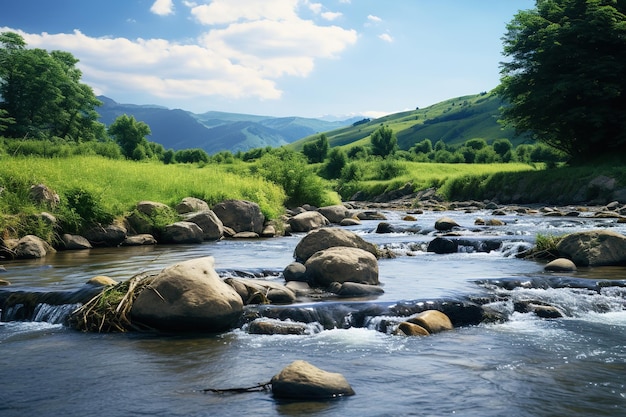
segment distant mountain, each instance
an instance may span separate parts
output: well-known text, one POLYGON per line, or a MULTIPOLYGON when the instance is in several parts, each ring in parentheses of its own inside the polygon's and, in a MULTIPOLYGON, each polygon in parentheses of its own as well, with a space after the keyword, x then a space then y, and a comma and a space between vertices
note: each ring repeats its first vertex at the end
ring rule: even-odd
MULTIPOLYGON (((451 145, 459 145, 470 139, 477 138, 483 138, 489 143, 500 138, 508 138, 515 146, 526 141, 528 137, 522 136, 516 136, 514 130, 510 128, 503 128, 498 121, 500 114, 499 108, 504 104, 500 98, 493 94, 482 93, 476 95, 466 96, 450 99, 433 105, 426 108, 392 114, 369 121, 358 122, 348 126, 326 132, 330 146, 340 146, 365 145, 369 144, 369 137, 382 123, 393 129, 397 136, 399 148, 405 150, 425 139, 430 139, 433 145, 440 140, 451 145)), ((304 143, 314 140, 316 136, 311 136, 294 142, 289 146, 297 150, 301 150, 304 143)))
POLYGON ((183 149, 202 148, 211 155, 225 150, 234 152, 269 146, 274 147, 283 146, 302 138, 349 125, 361 117, 340 121, 326 121, 319 119, 295 117, 276 117, 230 113, 213 111, 197 114, 178 109, 169 109, 161 106, 149 105, 120 104, 105 96, 97 97, 104 104, 96 110, 100 115, 100 121, 108 126, 120 115, 127 114, 149 125, 152 133, 147 139, 162 145, 167 149, 179 150, 183 149))

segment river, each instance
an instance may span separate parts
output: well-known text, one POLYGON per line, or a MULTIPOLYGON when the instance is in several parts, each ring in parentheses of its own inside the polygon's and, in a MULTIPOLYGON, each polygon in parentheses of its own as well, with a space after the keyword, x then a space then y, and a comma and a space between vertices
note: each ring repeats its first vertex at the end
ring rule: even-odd
MULTIPOLYGON (((624 416, 626 408, 626 267, 580 268, 577 272, 556 274, 545 272, 541 262, 517 259, 516 252, 532 245, 536 234, 561 234, 604 227, 626 234, 626 225, 616 223, 614 219, 560 218, 513 214, 499 218, 508 224, 496 227, 474 227, 476 217, 490 218, 490 212, 425 212, 413 222, 402 221, 403 212, 384 212, 392 225, 420 228, 420 233, 402 232, 376 235, 377 221, 364 221, 362 225, 348 227, 367 240, 396 253, 397 258, 379 260, 380 277, 385 293, 375 299, 358 303, 356 309, 371 304, 391 305, 438 299, 460 299, 472 296, 500 296, 494 306, 511 314, 506 322, 465 326, 427 337, 400 337, 381 330, 381 323, 399 318, 383 316, 366 317, 363 326, 340 325, 330 330, 312 322, 307 335, 251 335, 241 328, 221 334, 183 334, 176 335, 79 333, 58 323, 74 307, 42 309, 35 321, 0 321, 0 416, 219 416, 224 415, 285 416, 305 415, 316 416, 624 416), (281 402, 264 391, 234 394, 206 393, 205 389, 247 387, 267 382, 289 363, 300 358, 322 369, 343 374, 356 392, 354 396, 323 402, 281 402), (439 255, 425 252, 425 245, 433 239, 435 219, 446 215, 458 221, 467 240, 502 242, 498 250, 478 253, 470 244, 453 254, 439 255), (533 314, 513 312, 513 301, 526 298, 544 301, 567 313, 563 319, 542 319, 533 314), (598 289, 575 286, 520 285, 510 289, 501 282, 531 282, 562 278, 584 283, 609 282, 598 289)), ((240 270, 282 282, 280 271, 293 260, 293 251, 301 235, 257 240, 225 240, 194 245, 168 245, 61 252, 39 260, 6 261, 0 277, 12 283, 11 289, 55 291, 77 289, 94 275, 105 275, 121 281, 146 270, 157 270, 183 260, 210 255, 215 257, 216 268, 223 277, 240 270)), ((342 301, 308 302, 303 308, 316 310, 342 301)))

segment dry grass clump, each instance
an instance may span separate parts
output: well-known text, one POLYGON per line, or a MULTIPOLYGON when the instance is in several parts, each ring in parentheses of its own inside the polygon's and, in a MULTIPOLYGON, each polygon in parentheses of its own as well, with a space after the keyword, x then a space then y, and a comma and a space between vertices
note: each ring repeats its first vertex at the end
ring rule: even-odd
POLYGON ((139 274, 128 280, 107 288, 71 314, 69 320, 69 325, 73 328, 87 332, 118 332, 151 330, 146 327, 132 322, 129 317, 133 303, 139 293, 150 286, 156 275, 139 274))

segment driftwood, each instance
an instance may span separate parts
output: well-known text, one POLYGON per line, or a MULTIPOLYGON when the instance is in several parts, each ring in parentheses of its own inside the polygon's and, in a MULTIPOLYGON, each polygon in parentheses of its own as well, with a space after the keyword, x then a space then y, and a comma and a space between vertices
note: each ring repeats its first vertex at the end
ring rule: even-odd
POLYGON ((147 327, 131 321, 129 316, 132 305, 138 294, 142 291, 149 288, 155 276, 144 272, 135 276, 128 280, 107 288, 72 313, 68 321, 70 326, 78 330, 89 332, 120 332, 153 330, 147 327))
POLYGON ((269 391, 271 388, 271 382, 267 382, 250 387, 240 388, 215 389, 211 388, 203 389, 203 392, 210 392, 219 394, 232 393, 242 393, 262 391, 269 391))

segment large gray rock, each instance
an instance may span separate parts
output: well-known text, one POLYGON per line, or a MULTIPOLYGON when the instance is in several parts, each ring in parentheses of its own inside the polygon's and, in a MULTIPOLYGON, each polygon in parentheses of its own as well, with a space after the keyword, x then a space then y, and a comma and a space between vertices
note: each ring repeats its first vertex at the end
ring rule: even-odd
POLYGON ((224 234, 224 226, 222 222, 212 210, 207 209, 206 211, 194 212, 185 217, 185 220, 197 224, 202 230, 204 240, 218 240, 222 238, 224 234))
POLYGON ((45 257, 47 254, 56 252, 54 248, 39 237, 32 235, 26 235, 19 240, 13 250, 16 259, 32 259, 45 257))
POLYGON ((201 243, 204 239, 204 234, 202 229, 195 223, 185 221, 181 221, 166 226, 163 231, 161 239, 163 242, 170 243, 201 243))
POLYGON ((362 249, 350 247, 332 247, 317 252, 308 259, 305 264, 308 275, 314 285, 322 287, 328 287, 334 282, 344 283, 345 282, 354 282, 375 285, 379 285, 378 274, 378 265, 376 257, 369 252, 362 249))
POLYGON ((350 216, 349 210, 343 205, 335 205, 331 206, 319 207, 318 212, 320 213, 332 223, 338 224, 345 218, 350 216))
POLYGON ((232 287, 240 296, 245 304, 288 304, 293 303, 296 299, 295 292, 280 283, 255 279, 232 278, 228 278, 223 281, 232 287))
POLYGON ((198 212, 202 211, 209 210, 208 204, 203 200, 193 197, 184 197, 180 203, 176 205, 175 210, 180 214, 184 214, 192 212, 198 212))
POLYGON ((64 234, 60 237, 63 243, 64 249, 71 250, 76 250, 91 249, 92 246, 87 239, 79 235, 64 234))
POLYGON ((294 251, 294 257, 299 262, 304 262, 308 259, 315 253, 321 250, 339 246, 344 247, 360 248, 378 257, 379 253, 377 246, 365 240, 351 231, 339 228, 321 228, 310 232, 300 240, 294 251))
POLYGON ((314 211, 307 211, 296 215, 290 218, 288 222, 292 232, 308 232, 326 226, 330 224, 329 220, 323 215, 321 213, 314 211))
POLYGON ((224 331, 232 328, 238 323, 243 311, 243 303, 241 298, 234 289, 222 281, 215 271, 213 257, 204 257, 182 262, 166 268, 157 275, 149 287, 140 292, 133 304, 131 311, 131 320, 163 331, 202 331, 215 332, 224 331))
POLYGON ((145 215, 150 216, 154 215, 160 210, 166 211, 167 210, 171 210, 170 207, 165 204, 159 202, 147 201, 140 201, 136 206, 137 211, 145 215))
POLYGON ((608 230, 596 230, 568 234, 557 244, 557 250, 561 256, 571 259, 576 265, 581 266, 626 265, 626 237, 616 232, 608 230))
POLYGON ((244 200, 227 200, 215 205, 212 210, 222 222, 224 226, 231 228, 237 233, 242 232, 253 232, 261 235, 265 219, 258 204, 244 200))
POLYGON ((356 394, 343 375, 322 370, 305 361, 297 360, 286 367, 278 374, 271 379, 272 392, 274 397, 283 399, 300 400, 313 400, 330 399, 343 396, 350 396, 356 394))
POLYGON ((329 291, 343 298, 356 298, 377 296, 384 293, 383 288, 377 285, 371 285, 354 282, 345 282, 341 283, 337 282, 333 282, 329 287, 329 291))
POLYGON ((104 227, 100 226, 95 226, 84 233, 84 237, 94 246, 102 246, 115 247, 121 244, 127 236, 127 229, 120 225, 113 224, 104 227))
POLYGON ((37 203, 46 205, 52 208, 54 208, 59 205, 60 201, 59 195, 45 185, 43 184, 40 184, 31 186, 29 193, 31 199, 37 203))
POLYGON ((428 244, 427 248, 427 252, 433 252, 437 254, 445 254, 456 253, 458 250, 458 242, 454 240, 449 239, 440 237, 437 237, 428 244))

